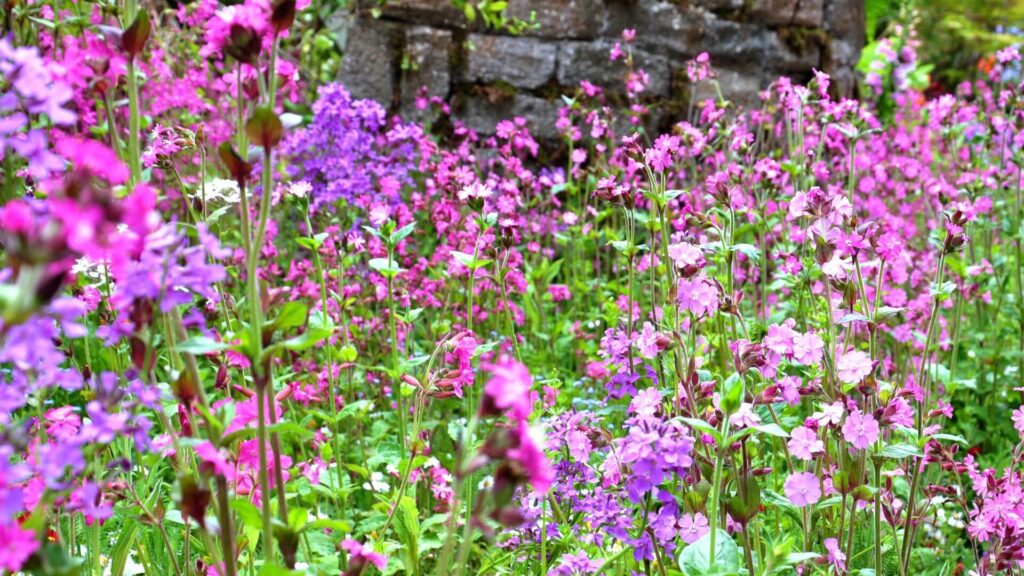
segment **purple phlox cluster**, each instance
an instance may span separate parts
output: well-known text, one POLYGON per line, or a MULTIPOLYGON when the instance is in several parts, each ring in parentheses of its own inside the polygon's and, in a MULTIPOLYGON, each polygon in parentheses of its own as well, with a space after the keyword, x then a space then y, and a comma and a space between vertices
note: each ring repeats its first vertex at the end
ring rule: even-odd
POLYGON ((76 114, 66 108, 73 95, 72 89, 57 75, 52 64, 44 61, 36 47, 13 47, 7 38, 0 38, 0 125, 0 158, 5 158, 10 150, 28 160, 28 174, 37 180, 43 180, 53 173, 63 170, 64 162, 50 150, 47 129, 33 126, 33 118, 44 114, 54 126, 68 126, 76 121, 76 114))

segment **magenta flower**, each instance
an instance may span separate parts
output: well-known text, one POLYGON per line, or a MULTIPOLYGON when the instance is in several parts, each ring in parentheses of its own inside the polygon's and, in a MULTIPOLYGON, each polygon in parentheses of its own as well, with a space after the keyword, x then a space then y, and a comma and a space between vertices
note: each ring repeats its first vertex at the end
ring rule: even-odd
POLYGON ((202 467, 210 471, 215 475, 224 477, 229 481, 233 481, 235 477, 235 467, 228 461, 227 457, 223 451, 216 448, 208 441, 204 441, 195 447, 196 454, 203 463, 202 467))
POLYGON ((815 431, 805 426, 799 426, 793 430, 788 445, 790 452, 796 457, 802 460, 812 460, 815 454, 823 453, 825 450, 824 444, 818 437, 815 431))
POLYGON ((531 391, 533 379, 525 365, 508 357, 504 357, 495 364, 487 364, 482 367, 493 375, 484 388, 484 394, 481 404, 481 411, 485 414, 495 414, 504 413, 516 420, 523 421, 527 419, 532 409, 532 398, 531 391))
POLYGON ((840 381, 846 384, 854 385, 858 384, 862 381, 870 374, 874 367, 872 360, 868 354, 859 350, 850 350, 839 357, 836 363, 837 375, 840 381))
MULTIPOLYGON (((370 564, 374 565, 377 569, 383 571, 387 565, 387 561, 386 557, 379 553, 375 552, 370 544, 364 544, 352 539, 347 538, 340 543, 341 549, 349 554, 349 562, 350 568, 356 566, 361 567, 370 564)), ((359 571, 354 572, 359 574, 359 571)))
POLYGON ((858 449, 866 449, 879 438, 880 430, 879 424, 871 414, 863 414, 858 408, 848 415, 842 429, 844 439, 858 449))
POLYGON ((104 144, 94 140, 76 137, 63 139, 56 146, 58 153, 70 162, 77 168, 87 170, 94 175, 101 178, 114 185, 123 184, 128 180, 129 172, 127 165, 119 159, 116 153, 104 144))
POLYGON ((40 543, 36 538, 34 531, 23 529, 15 523, 0 523, 0 571, 6 571, 11 573, 18 572, 26 561, 39 549, 40 543))
POLYGON ((537 428, 530 427, 525 421, 520 420, 516 430, 517 446, 508 450, 507 454, 510 459, 522 466, 525 471, 528 480, 538 494, 546 494, 555 478, 555 473, 543 451, 544 439, 542 432, 537 428))
POLYGON ((808 472, 790 474, 784 485, 784 491, 787 497, 794 504, 798 506, 804 506, 813 505, 819 501, 821 496, 820 482, 818 478, 815 474, 808 472))

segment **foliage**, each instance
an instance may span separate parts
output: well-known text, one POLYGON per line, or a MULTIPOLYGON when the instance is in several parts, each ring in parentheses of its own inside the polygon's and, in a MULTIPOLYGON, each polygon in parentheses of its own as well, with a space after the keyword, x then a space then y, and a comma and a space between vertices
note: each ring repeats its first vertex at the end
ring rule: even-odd
POLYGON ((865 65, 878 101, 832 100, 823 72, 804 87, 780 77, 751 109, 724 100, 706 53, 686 64, 693 94, 706 83, 719 98, 698 102, 667 133, 651 136, 647 76, 631 57, 635 32, 627 29, 608 55, 623 67, 620 87, 582 82, 559 110, 553 167, 523 118, 504 119, 490 136, 471 131, 438 99, 419 98, 428 125, 402 121, 305 66, 326 6, 288 0, 248 0, 227 7, 205 0, 178 7, 59 1, 14 6, 0 48, 0 143, 4 173, 0 225, 0 572, 48 575, 553 574, 733 575, 1018 573, 1024 556, 1024 451, 1024 268, 1021 169, 1024 164, 1024 88, 1010 74, 1022 59, 1015 48, 998 50, 987 76, 936 99, 924 98, 911 27, 878 44, 865 65))

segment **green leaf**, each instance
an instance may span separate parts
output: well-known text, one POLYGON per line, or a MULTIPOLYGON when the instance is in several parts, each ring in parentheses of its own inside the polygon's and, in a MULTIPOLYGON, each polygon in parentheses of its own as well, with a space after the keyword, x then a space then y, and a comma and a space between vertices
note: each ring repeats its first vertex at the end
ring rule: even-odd
POLYGON ((923 456, 923 452, 916 446, 911 444, 894 444, 886 446, 881 450, 880 455, 885 458, 897 459, 901 459, 914 456, 915 457, 919 457, 923 456))
POLYGON ((297 570, 289 570, 273 563, 265 563, 259 572, 259 576, 304 576, 305 573, 297 570))
POLYGON ((395 231, 392 236, 392 243, 396 244, 410 235, 415 229, 415 223, 411 223, 395 231))
POLYGON ((404 271, 395 260, 390 260, 386 258, 374 258, 369 261, 368 266, 387 278, 394 278, 400 273, 404 271))
POLYGON ((350 344, 347 344, 340 349, 340 353, 339 360, 342 362, 354 362, 358 357, 358 353, 355 347, 350 344))
POLYGON ((473 255, 456 251, 452 251, 451 254, 456 260, 471 270, 476 270, 485 266, 494 261, 489 259, 476 259, 473 255))
POLYGON ((398 505, 395 516, 395 529, 403 545, 411 566, 419 565, 419 545, 420 529, 418 517, 418 511, 415 500, 408 496, 403 496, 398 505))
POLYGON ((723 388, 724 393, 721 399, 721 408, 726 415, 730 415, 736 413, 741 406, 745 388, 745 380, 738 372, 734 372, 724 381, 723 388))
POLYGON ((195 355, 203 355, 214 352, 225 350, 231 347, 230 344, 216 341, 211 338, 204 336, 196 336, 185 340, 179 343, 175 348, 180 352, 195 355))
POLYGON ((112 552, 110 576, 122 576, 129 557, 134 547, 135 540, 138 534, 140 528, 138 522, 131 518, 127 518, 120 529, 120 534, 112 552))
POLYGON ((787 438, 791 435, 775 423, 770 423, 754 426, 754 429, 760 432, 773 436, 781 438, 787 438))
POLYGON ((234 510, 241 520, 243 525, 250 528, 262 529, 262 518, 259 509, 253 504, 250 501, 238 498, 234 498, 229 502, 229 507, 234 510))
POLYGON ((707 422, 703 420, 691 418, 681 417, 680 420, 688 425, 692 428, 709 434, 717 441, 721 439, 721 435, 720 432, 707 422))
POLYGON ((314 433, 294 422, 288 421, 281 421, 266 427, 267 430, 270 434, 275 432, 286 437, 293 437, 301 441, 308 441, 314 437, 314 433))
POLYGON ((738 574, 740 569, 739 558, 739 549, 735 542, 727 532, 719 529, 716 536, 714 565, 711 561, 711 536, 710 532, 695 542, 685 547, 680 554, 678 560, 679 566, 685 576, 725 576, 738 574))
POLYGON ((285 330, 304 325, 306 322, 308 314, 308 307, 303 303, 296 301, 292 301, 285 304, 280 310, 279 314, 271 323, 275 330, 285 330))
POLYGON ((942 433, 931 435, 931 439, 939 440, 943 440, 955 442, 964 446, 969 446, 969 442, 962 436, 942 433))

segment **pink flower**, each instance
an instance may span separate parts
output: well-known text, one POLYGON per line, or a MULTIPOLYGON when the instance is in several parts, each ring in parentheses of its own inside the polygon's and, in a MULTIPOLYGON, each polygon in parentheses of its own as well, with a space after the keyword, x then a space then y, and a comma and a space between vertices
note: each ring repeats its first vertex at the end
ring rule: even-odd
POLYGON ((32 530, 23 529, 15 523, 0 523, 0 571, 6 571, 11 573, 19 571, 23 565, 39 548, 40 544, 32 530))
POLYGON ((645 322, 642 331, 638 336, 636 342, 637 349, 641 356, 647 359, 652 359, 656 357, 660 351, 659 340, 659 333, 650 322, 645 322))
POLYGON ((709 316, 718 308, 719 300, 718 288, 702 274, 692 279, 681 278, 678 283, 678 301, 682 308, 689 311, 696 317, 709 316))
POLYGON ((47 424, 46 429, 47 434, 59 440, 70 440, 78 431, 81 425, 81 418, 76 414, 74 406, 63 406, 59 408, 52 409, 46 413, 46 420, 47 424))
POLYGON ((846 572, 846 568, 845 564, 846 556, 840 549, 838 542, 836 538, 826 538, 824 541, 824 545, 828 553, 828 560, 837 570, 842 573, 846 572))
POLYGON ((517 446, 508 450, 507 454, 509 459, 519 464, 525 471, 527 479, 538 494, 546 494, 554 480, 555 474, 543 451, 544 441, 543 435, 539 429, 530 427, 525 421, 521 420, 516 430, 516 435, 518 442, 517 446))
POLYGON ((195 446, 195 451, 198 458, 204 463, 203 467, 218 476, 222 476, 229 481, 233 481, 235 477, 235 468, 228 460, 224 451, 218 450, 210 441, 205 441, 195 446))
POLYGON ((630 404, 629 409, 633 413, 643 417, 655 417, 663 398, 660 392, 653 386, 638 392, 630 404))
POLYGON ((836 364, 837 375, 840 381, 846 384, 854 385, 859 384, 862 380, 870 374, 874 367, 872 360, 868 354, 859 350, 850 350, 840 356, 836 364))
POLYGON ((821 496, 820 483, 818 478, 815 474, 808 472, 790 474, 784 485, 784 491, 787 497, 794 504, 798 506, 805 506, 812 505, 818 502, 821 496))
POLYGON ((799 426, 793 430, 791 437, 788 443, 788 447, 791 453, 796 457, 802 460, 812 460, 815 454, 824 452, 824 444, 817 436, 816 432, 805 426, 799 426))
POLYGON ((1024 405, 1023 405, 1012 412, 1012 420, 1015 428, 1022 437, 1024 437, 1024 405))
POLYGON ((485 386, 481 407, 481 413, 495 415, 503 412, 516 420, 525 421, 532 410, 531 388, 533 383, 533 379, 528 369, 522 364, 508 357, 504 357, 496 364, 487 364, 482 367, 493 375, 485 386))
MULTIPOLYGON (((350 570, 354 567, 363 567, 367 564, 372 564, 379 570, 383 570, 387 565, 387 559, 381 554, 374 551, 371 545, 362 543, 352 539, 346 539, 341 542, 341 549, 349 554, 349 564, 350 570)), ((362 570, 356 570, 355 573, 359 574, 362 570)))
POLYGON ((878 422, 869 414, 864 414, 858 409, 847 416, 846 420, 842 428, 844 439, 858 449, 865 449, 877 440, 879 436, 880 430, 878 422))
POLYGON ((789 320, 783 324, 774 324, 768 327, 768 331, 764 338, 763 343, 768 349, 777 354, 785 356, 793 354, 795 338, 799 335, 791 328, 796 322, 789 320))
POLYGON ((797 334, 793 340, 793 359, 798 363, 806 365, 816 365, 820 363, 823 356, 824 346, 823 340, 814 332, 808 332, 804 334, 797 334))
POLYGON ((687 513, 680 518, 679 525, 680 536, 685 543, 690 544, 698 540, 710 531, 708 521, 704 515, 700 513, 693 515, 687 513))
POLYGON ((676 267, 682 270, 703 268, 707 264, 702 251, 698 246, 685 242, 668 245, 668 255, 673 261, 676 267))

